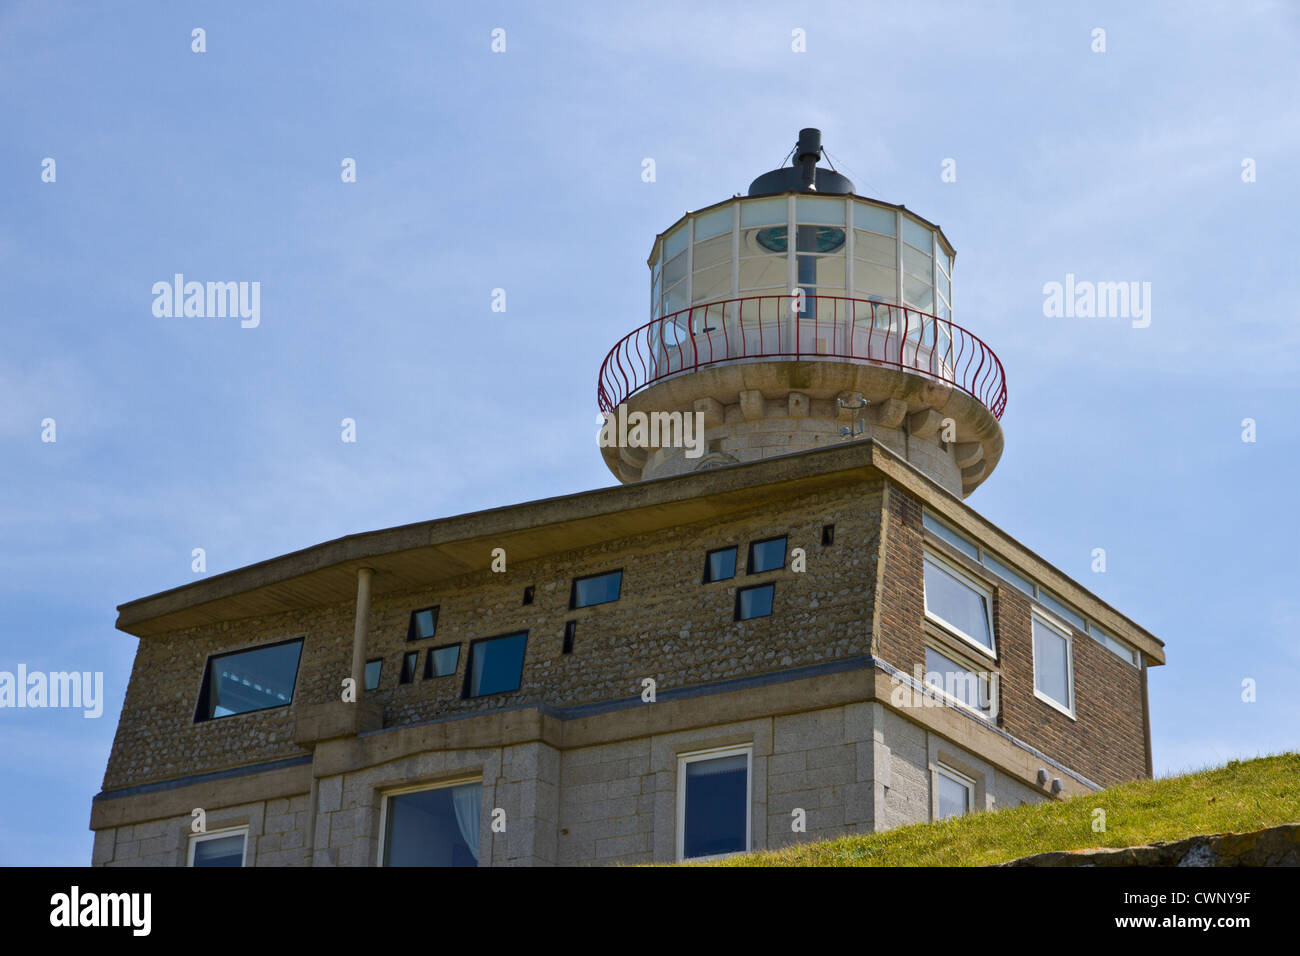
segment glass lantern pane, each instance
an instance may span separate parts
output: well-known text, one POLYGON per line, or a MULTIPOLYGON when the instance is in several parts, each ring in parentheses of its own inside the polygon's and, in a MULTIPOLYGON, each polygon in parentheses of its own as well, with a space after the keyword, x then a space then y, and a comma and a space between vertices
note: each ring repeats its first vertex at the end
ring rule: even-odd
POLYGON ((896 214, 894 210, 858 202, 854 204, 854 227, 890 236, 896 235, 896 214))

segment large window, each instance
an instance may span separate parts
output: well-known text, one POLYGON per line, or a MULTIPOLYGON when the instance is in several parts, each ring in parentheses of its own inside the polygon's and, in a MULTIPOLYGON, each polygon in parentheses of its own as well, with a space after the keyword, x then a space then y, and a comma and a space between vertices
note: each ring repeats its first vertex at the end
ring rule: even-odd
POLYGON ((725 748, 680 756, 678 768, 678 859, 686 859, 716 856, 750 850, 751 748, 725 748))
POLYGON ((481 782, 469 782, 387 795, 384 806, 382 865, 438 867, 457 866, 472 867, 478 864, 481 799, 481 782))
POLYGON ((994 681, 991 673, 973 668, 959 661, 955 657, 927 646, 926 651, 925 683, 952 699, 987 718, 994 717, 994 681))
POLYGON ((1032 617, 1035 695, 1072 717, 1074 716, 1074 703, 1072 689, 1072 639, 1067 629, 1048 622, 1045 618, 1036 613, 1032 617))
POLYGON ((974 780, 940 763, 936 768, 934 778, 936 790, 936 818, 941 819, 969 814, 974 808, 974 780))
POLYGON ((925 615, 992 656, 995 652, 991 613, 991 593, 982 584, 926 553, 924 560, 925 615))
POLYGON ((520 687, 527 636, 527 631, 471 642, 469 653, 469 662, 466 672, 464 697, 476 697, 514 691, 520 687))
POLYGON ((622 571, 618 570, 576 579, 572 582, 570 608, 574 609, 616 601, 620 597, 622 571))
POLYGON ((195 720, 200 721, 290 705, 292 701, 303 640, 299 639, 210 657, 206 664, 195 720))
POLYGON ((210 833, 191 835, 189 843, 187 864, 191 867, 241 867, 245 865, 247 837, 247 827, 222 829, 210 833))
POLYGON ((751 543, 749 547, 747 566, 747 574, 753 574, 782 569, 785 563, 787 539, 782 536, 751 543))
POLYGON ((379 687, 381 679, 383 662, 382 658, 371 659, 366 662, 364 674, 364 689, 368 691, 375 690, 379 687))

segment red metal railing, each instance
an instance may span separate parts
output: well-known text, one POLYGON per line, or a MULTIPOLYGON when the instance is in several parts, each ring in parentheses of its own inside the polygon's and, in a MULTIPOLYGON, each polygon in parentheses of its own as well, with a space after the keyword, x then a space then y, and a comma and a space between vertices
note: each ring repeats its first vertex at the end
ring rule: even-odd
POLYGON ((751 359, 840 360, 892 367, 946 382, 973 396, 1000 420, 1006 405, 1006 387, 1002 363, 981 339, 951 321, 894 304, 824 295, 793 296, 786 294, 745 297, 698 305, 646 323, 616 343, 602 364, 598 380, 598 402, 601 412, 610 412, 634 393, 668 377, 708 366, 751 359))

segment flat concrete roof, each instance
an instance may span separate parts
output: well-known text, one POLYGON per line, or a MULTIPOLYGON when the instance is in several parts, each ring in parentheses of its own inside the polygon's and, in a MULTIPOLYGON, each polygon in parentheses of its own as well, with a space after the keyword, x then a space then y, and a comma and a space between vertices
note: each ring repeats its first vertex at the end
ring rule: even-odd
POLYGON ((373 568, 372 594, 377 595, 421 588, 475 571, 489 571, 493 548, 505 548, 510 562, 522 562, 646 533, 725 517, 767 504, 879 477, 900 485, 949 522, 989 544, 1003 558, 1144 652, 1153 663, 1164 663, 1163 643, 977 514, 974 510, 886 447, 867 439, 757 461, 533 501, 493 509, 346 536, 119 605, 116 628, 144 639, 186 628, 331 604, 355 599, 357 569, 373 568))

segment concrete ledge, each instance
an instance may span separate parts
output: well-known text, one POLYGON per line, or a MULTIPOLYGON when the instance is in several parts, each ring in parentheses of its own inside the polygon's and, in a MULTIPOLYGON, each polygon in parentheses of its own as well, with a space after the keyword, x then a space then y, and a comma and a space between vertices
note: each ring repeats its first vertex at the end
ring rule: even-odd
POLYGON ((324 741, 345 737, 353 737, 363 732, 381 729, 383 725, 383 705, 380 701, 364 698, 359 702, 347 703, 340 700, 325 703, 300 706, 295 712, 294 719, 293 739, 298 745, 309 749, 324 741))

